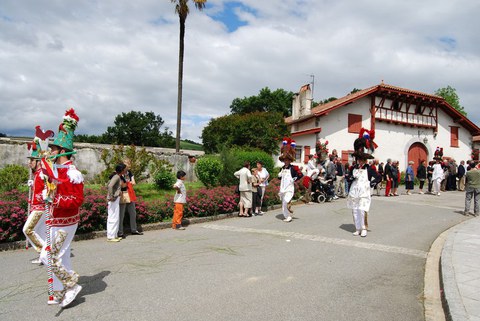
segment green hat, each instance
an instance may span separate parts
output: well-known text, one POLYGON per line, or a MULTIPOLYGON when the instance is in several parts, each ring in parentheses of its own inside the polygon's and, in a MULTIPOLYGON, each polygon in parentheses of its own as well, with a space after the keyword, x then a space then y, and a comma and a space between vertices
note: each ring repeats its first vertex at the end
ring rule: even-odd
POLYGON ((32 142, 27 143, 28 150, 32 150, 31 154, 28 158, 39 159, 44 158, 46 151, 47 153, 49 139, 54 136, 54 132, 51 130, 43 131, 39 126, 35 126, 35 136, 32 142))
POLYGON ((59 126, 59 131, 57 137, 51 145, 58 146, 63 148, 69 151, 73 151, 73 142, 74 132, 77 126, 79 119, 75 112, 73 108, 67 110, 63 117, 63 121, 59 126))

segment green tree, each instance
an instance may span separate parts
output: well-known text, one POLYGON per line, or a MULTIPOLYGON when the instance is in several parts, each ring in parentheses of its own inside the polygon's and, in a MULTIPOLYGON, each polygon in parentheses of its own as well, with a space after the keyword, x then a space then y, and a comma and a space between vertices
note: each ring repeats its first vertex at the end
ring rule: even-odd
POLYGON ((159 132, 164 122, 162 118, 152 112, 143 113, 138 111, 130 111, 130 112, 117 115, 114 122, 114 126, 108 127, 106 132, 104 135, 105 142, 116 144, 143 146, 150 146, 173 147, 175 143, 172 133, 166 127, 163 132, 159 132))
POLYGON ((332 101, 337 100, 337 98, 335 97, 331 97, 320 101, 319 104, 322 105, 332 101))
POLYGON ((234 114, 245 114, 255 112, 277 112, 282 113, 285 118, 292 114, 292 102, 293 92, 288 92, 282 89, 278 89, 272 92, 268 87, 266 87, 260 90, 258 96, 253 96, 241 98, 235 98, 230 105, 231 112, 234 114))
POLYGON ((278 153, 278 144, 285 135, 288 135, 287 127, 284 121, 283 114, 278 112, 257 112, 246 114, 234 114, 212 119, 202 132, 202 137, 204 149, 206 153, 218 153, 222 147, 231 147, 235 146, 242 147, 255 148, 266 152, 270 154, 274 153, 278 153))
MULTIPOLYGON (((176 140, 176 152, 179 153, 180 147, 180 133, 181 125, 182 103, 183 77, 184 48, 185 26, 186 19, 189 13, 188 0, 172 0, 170 2, 175 4, 175 13, 178 14, 179 18, 180 33, 179 38, 179 57, 178 80, 178 86, 177 109, 177 117, 176 140)), ((196 8, 201 11, 205 8, 207 0, 193 0, 196 8)))
POLYGON ((456 89, 448 85, 447 87, 437 89, 437 91, 435 91, 435 95, 443 97, 446 101, 449 104, 462 114, 465 116, 467 115, 466 111, 465 111, 463 106, 461 106, 459 101, 459 97, 456 92, 456 89))

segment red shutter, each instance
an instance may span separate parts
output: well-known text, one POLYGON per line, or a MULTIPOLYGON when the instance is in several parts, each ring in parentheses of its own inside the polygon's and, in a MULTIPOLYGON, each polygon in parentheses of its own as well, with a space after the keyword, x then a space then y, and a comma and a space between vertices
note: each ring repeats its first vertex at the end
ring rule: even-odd
POLYGON ((453 127, 452 125, 451 130, 451 147, 459 147, 458 142, 458 127, 453 127))
POLYGON ((352 114, 348 114, 348 132, 351 133, 359 133, 361 129, 362 119, 362 115, 352 114))
POLYGON ((341 159, 342 163, 344 164, 349 161, 349 157, 352 152, 353 154, 353 151, 348 151, 342 150, 341 159))
POLYGON ((309 160, 308 155, 310 155, 311 152, 310 147, 311 146, 304 146, 304 162, 305 164, 308 163, 309 160))

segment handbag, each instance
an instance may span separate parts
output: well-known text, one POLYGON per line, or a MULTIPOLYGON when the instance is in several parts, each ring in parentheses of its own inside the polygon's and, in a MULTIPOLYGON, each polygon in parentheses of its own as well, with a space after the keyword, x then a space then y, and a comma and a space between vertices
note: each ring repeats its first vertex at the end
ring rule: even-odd
POLYGON ((131 203, 131 201, 130 196, 128 191, 122 191, 120 198, 120 204, 124 204, 131 203))
POLYGON ((240 194, 239 185, 237 185, 235 189, 235 194, 240 194))
POLYGON ((129 197, 129 201, 128 203, 132 202, 136 202, 137 198, 136 197, 135 190, 134 192, 133 186, 131 182, 127 182, 127 189, 129 197))

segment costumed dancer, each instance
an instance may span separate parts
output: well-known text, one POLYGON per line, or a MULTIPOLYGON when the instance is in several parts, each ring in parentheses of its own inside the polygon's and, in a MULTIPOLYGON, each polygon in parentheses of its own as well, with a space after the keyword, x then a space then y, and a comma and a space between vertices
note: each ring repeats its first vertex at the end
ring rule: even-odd
POLYGON ((293 212, 291 208, 291 201, 293 197, 294 193, 294 181, 300 178, 299 171, 291 164, 295 159, 295 142, 289 138, 285 138, 282 145, 281 150, 281 154, 279 158, 280 161, 284 162, 284 165, 279 173, 278 177, 281 179, 279 195, 282 203, 282 212, 284 216, 284 222, 291 222, 293 212))
POLYGON ((440 195, 440 191, 441 183, 444 178, 444 171, 442 166, 443 148, 437 147, 434 153, 434 157, 435 163, 433 166, 432 178, 434 194, 435 195, 439 196, 440 195))
MULTIPOLYGON (((29 166, 33 175, 33 179, 29 180, 28 184, 30 189, 29 198, 29 212, 27 220, 23 228, 23 232, 27 240, 27 247, 29 242, 39 255, 45 243, 46 238, 45 217, 45 202, 43 199, 42 193, 45 185, 41 167, 41 158, 44 157, 47 152, 49 139, 54 136, 54 132, 50 130, 45 132, 41 130, 40 126, 36 126, 35 136, 32 142, 27 144, 28 149, 32 151, 29 157, 29 166)), ((41 264, 40 256, 30 262, 33 264, 41 264)))
POLYGON ((84 199, 84 191, 83 177, 70 160, 72 154, 74 154, 73 145, 74 130, 76 129, 79 119, 74 110, 70 109, 65 114, 59 128, 58 136, 50 146, 52 156, 42 159, 43 172, 48 178, 46 184, 48 188, 44 196, 47 202, 46 206, 49 211, 46 223, 50 231, 46 239, 52 244, 46 244, 42 250, 41 257, 42 262, 47 266, 47 270, 53 274, 49 280, 52 293, 49 298, 48 304, 59 304, 63 308, 67 307, 75 298, 82 288, 77 284, 79 276, 72 268, 71 261, 71 250, 70 246, 78 226, 79 218, 79 209, 84 199), (53 162, 49 158, 53 158, 53 162))
POLYGON ((355 237, 359 235, 363 237, 367 237, 366 214, 369 210, 371 202, 370 184, 373 174, 367 162, 368 159, 372 159, 375 158, 371 155, 376 147, 376 145, 373 141, 374 135, 374 131, 368 131, 362 128, 358 137, 354 143, 354 152, 351 156, 355 157, 357 163, 354 168, 352 175, 354 180, 351 185, 347 199, 347 207, 353 210, 352 211, 356 231, 352 233, 355 237))

